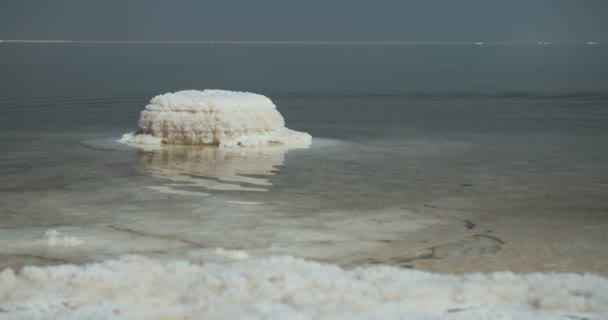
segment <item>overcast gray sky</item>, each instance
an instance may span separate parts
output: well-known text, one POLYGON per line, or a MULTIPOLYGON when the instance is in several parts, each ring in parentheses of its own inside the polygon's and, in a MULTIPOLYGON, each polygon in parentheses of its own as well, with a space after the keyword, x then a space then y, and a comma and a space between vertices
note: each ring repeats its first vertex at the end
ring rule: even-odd
POLYGON ((169 1, 145 0, 40 0, 0 0, 0 39, 131 40, 177 40, 316 41, 565 41, 608 41, 608 0, 393 0, 312 0, 302 1, 280 0, 169 1))

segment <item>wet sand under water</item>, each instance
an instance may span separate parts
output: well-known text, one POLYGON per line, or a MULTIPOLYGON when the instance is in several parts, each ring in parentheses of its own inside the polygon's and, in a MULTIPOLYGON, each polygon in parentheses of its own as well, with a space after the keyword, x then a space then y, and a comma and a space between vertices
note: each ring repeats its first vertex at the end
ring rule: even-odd
MULTIPOLYGON (((348 269, 356 266, 382 264, 443 273, 510 271, 519 273, 542 272, 562 272, 608 274, 608 207, 603 197, 607 190, 602 167, 594 163, 572 163, 565 159, 550 163, 533 161, 544 158, 542 151, 528 153, 526 162, 504 157, 503 152, 511 154, 508 146, 502 145, 500 152, 483 143, 427 140, 342 141, 316 138, 310 149, 220 150, 216 148, 166 147, 154 150, 139 150, 117 144, 111 139, 97 135, 64 136, 58 135, 6 137, 8 150, 0 156, 3 180, 0 184, 0 269, 31 265, 78 264, 117 258, 127 253, 164 260, 196 260, 195 251, 219 248, 244 251, 253 257, 288 255, 340 265, 348 269)), ((532 142, 529 150, 538 150, 532 142)))

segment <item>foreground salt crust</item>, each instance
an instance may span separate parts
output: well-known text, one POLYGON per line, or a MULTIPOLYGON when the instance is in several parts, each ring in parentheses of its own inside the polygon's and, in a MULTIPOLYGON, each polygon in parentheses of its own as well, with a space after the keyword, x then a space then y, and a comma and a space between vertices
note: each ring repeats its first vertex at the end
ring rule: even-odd
POLYGON ((212 319, 299 319, 322 318, 345 319, 605 319, 608 314, 608 279, 591 275, 559 274, 540 274, 518 275, 508 273, 453 275, 442 275, 382 266, 364 267, 347 271, 333 265, 322 264, 291 257, 250 258, 243 252, 218 251, 218 255, 229 260, 208 263, 179 261, 158 261, 136 256, 128 256, 121 259, 82 266, 69 265, 42 267, 27 267, 16 273, 9 269, 0 273, 0 319, 55 319, 115 318, 130 319, 176 319, 189 318, 212 319))
POLYGON ((224 147, 269 145, 273 144, 288 145, 303 145, 310 144, 311 138, 310 134, 287 129, 283 118, 272 101, 265 96, 247 92, 240 92, 221 90, 188 90, 168 93, 154 97, 142 112, 138 124, 138 132, 125 134, 120 141, 124 143, 144 145, 171 144, 196 145, 218 145, 224 147))

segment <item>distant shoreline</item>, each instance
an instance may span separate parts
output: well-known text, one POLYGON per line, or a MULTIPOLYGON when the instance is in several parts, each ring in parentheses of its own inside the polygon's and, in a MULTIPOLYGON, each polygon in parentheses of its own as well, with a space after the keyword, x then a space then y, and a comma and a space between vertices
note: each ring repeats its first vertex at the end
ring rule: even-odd
POLYGON ((181 41, 145 40, 52 40, 8 39, 1 39, 0 43, 39 43, 62 44, 220 44, 224 45, 269 44, 311 45, 508 45, 531 46, 553 46, 596 45, 606 45, 608 42, 507 42, 493 41, 487 42, 473 41, 451 42, 415 41, 319 41, 201 41, 197 40, 181 41))

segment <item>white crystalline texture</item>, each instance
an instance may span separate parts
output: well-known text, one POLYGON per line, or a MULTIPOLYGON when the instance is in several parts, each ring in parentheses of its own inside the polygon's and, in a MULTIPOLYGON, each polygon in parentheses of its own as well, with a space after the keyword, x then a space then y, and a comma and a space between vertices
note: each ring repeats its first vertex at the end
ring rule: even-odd
POLYGON ((148 145, 157 145, 162 143, 162 138, 160 138, 147 134, 142 134, 128 133, 123 135, 121 139, 118 141, 125 143, 133 144, 148 145))
POLYGON ((67 235, 63 235, 54 229, 50 229, 45 232, 46 239, 47 237, 47 242, 50 247, 71 247, 80 245, 84 243, 84 242, 76 237, 67 235))
POLYGON ((238 250, 227 250, 220 248, 219 248, 215 250, 215 254, 219 256, 235 260, 241 260, 249 258, 249 256, 246 252, 238 250))
POLYGON ((138 131, 134 134, 123 136, 122 142, 137 144, 153 144, 216 145, 228 147, 268 145, 272 144, 297 145, 309 144, 311 139, 309 134, 295 131, 285 128, 285 123, 283 118, 272 101, 265 96, 253 93, 218 90, 188 90, 172 93, 168 93, 154 97, 142 112, 138 124, 138 131))
POLYGON ((488 274, 442 275, 382 266, 373 266, 344 270, 336 266, 289 257, 249 258, 243 252, 218 251, 217 255, 230 257, 227 262, 195 263, 180 261, 157 261, 135 256, 83 266, 69 265, 41 267, 26 267, 17 273, 9 269, 0 273, 0 319, 298 319, 403 319, 422 320, 591 319, 608 319, 608 279, 591 275, 561 274, 540 274, 518 275, 508 272, 488 274))

